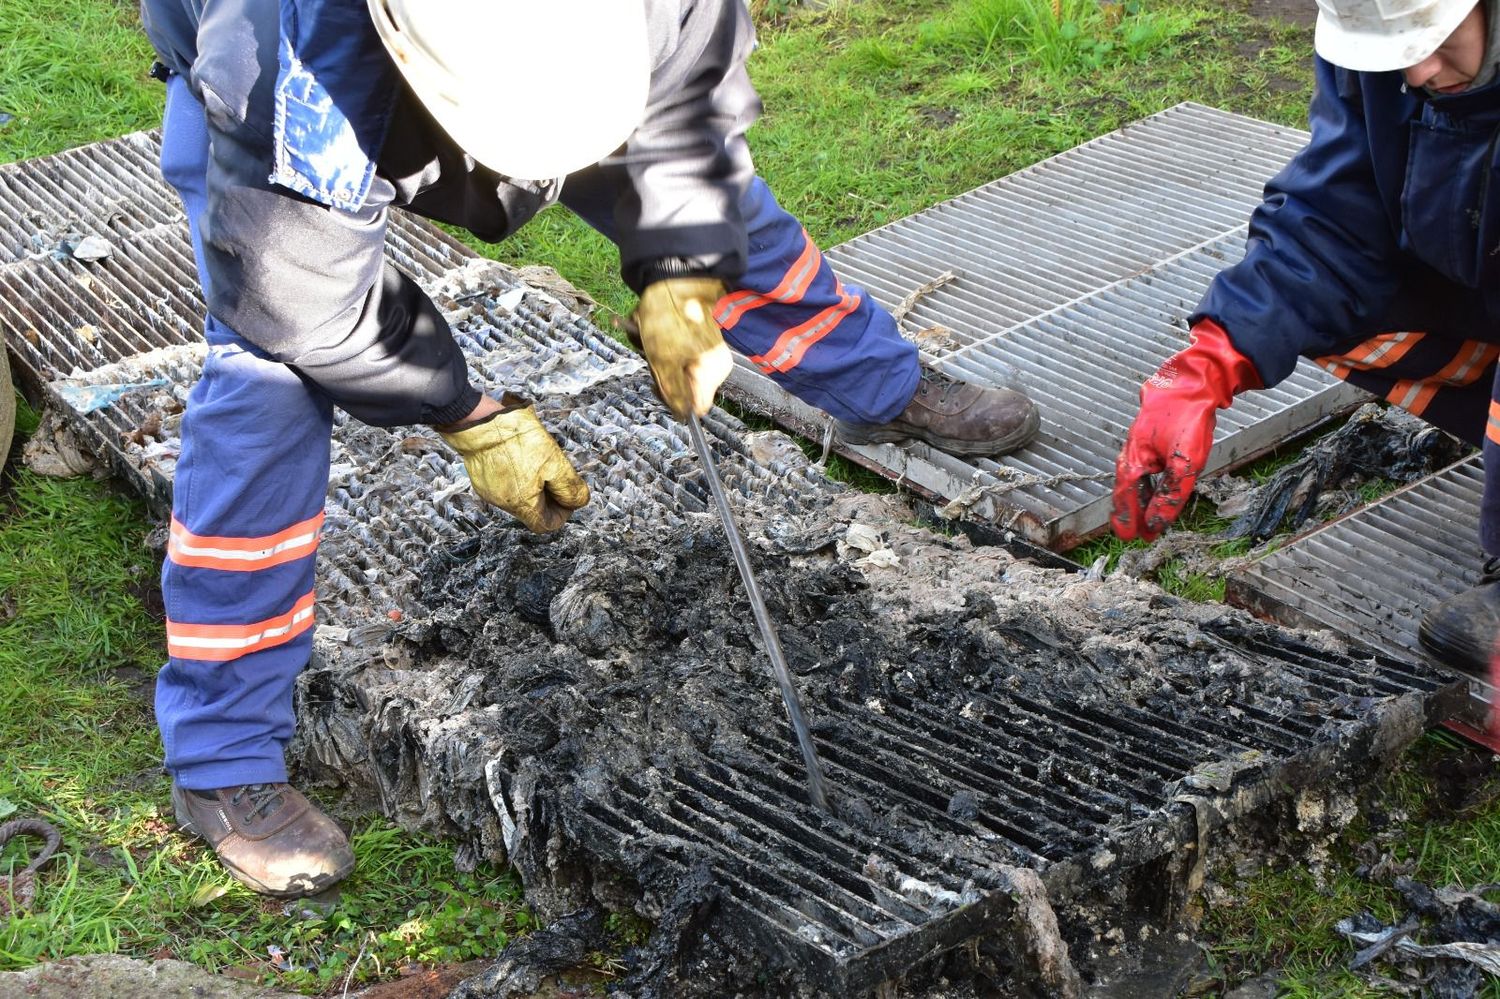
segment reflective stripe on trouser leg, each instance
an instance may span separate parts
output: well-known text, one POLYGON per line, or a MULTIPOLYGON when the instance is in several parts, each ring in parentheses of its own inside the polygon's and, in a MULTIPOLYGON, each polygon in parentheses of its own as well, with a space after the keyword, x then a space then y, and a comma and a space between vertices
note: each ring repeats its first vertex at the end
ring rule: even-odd
POLYGON ((1488 556, 1500 555, 1500 408, 1497 404, 1497 360, 1500 356, 1500 345, 1421 332, 1386 333, 1360 342, 1340 353, 1314 359, 1332 373, 1483 449, 1485 479, 1480 520, 1480 544, 1488 556))
POLYGON ((778 205, 763 180, 754 179, 741 206, 748 226, 749 259, 746 273, 715 310, 728 342, 788 392, 840 419, 861 423, 885 423, 897 417, 913 397, 921 371, 915 346, 900 336, 893 318, 861 288, 842 283, 798 221, 778 205))
MULTIPOLYGON (((901 413, 916 391, 920 370, 916 347, 901 337, 891 316, 858 287, 841 284, 797 220, 779 206, 763 181, 755 177, 740 204, 748 228, 748 271, 716 308, 728 345, 756 362, 756 367, 793 395, 839 419, 862 423, 886 423, 901 413)), ((570 177, 562 190, 561 202, 606 236, 614 239, 616 194, 608 177, 597 170, 570 177)))
MULTIPOLYGON (((211 316, 204 325, 210 347, 202 376, 191 392, 181 431, 182 448, 174 477, 173 534, 161 579, 168 623, 169 658, 157 679, 156 711, 170 772, 184 787, 205 788, 285 780, 284 746, 293 733, 292 690, 312 648, 314 555, 326 491, 332 407, 284 365, 267 360, 211 316)), ((202 111, 179 77, 170 82, 163 134, 163 173, 183 197, 196 253, 200 254, 198 220, 203 208, 208 141, 202 111)))

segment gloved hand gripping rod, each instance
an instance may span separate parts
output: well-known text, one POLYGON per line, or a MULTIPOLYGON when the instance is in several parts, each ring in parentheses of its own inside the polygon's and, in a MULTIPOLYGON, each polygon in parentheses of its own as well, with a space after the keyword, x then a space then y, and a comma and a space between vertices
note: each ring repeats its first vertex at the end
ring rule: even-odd
POLYGON ((801 750, 807 772, 811 800, 816 807, 831 814, 822 771, 803 713, 799 697, 757 584, 740 534, 736 525, 713 458, 697 416, 690 413, 687 421, 691 439, 704 471, 750 603, 801 750))

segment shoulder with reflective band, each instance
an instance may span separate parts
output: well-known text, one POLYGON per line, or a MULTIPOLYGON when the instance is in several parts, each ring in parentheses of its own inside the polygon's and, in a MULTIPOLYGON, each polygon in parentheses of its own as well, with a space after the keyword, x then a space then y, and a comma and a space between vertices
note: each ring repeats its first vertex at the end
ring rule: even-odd
POLYGON ((397 74, 375 32, 365 0, 280 0, 280 41, 274 115, 275 164, 270 181, 337 209, 356 211, 364 207, 375 173, 375 163, 386 133, 399 84, 397 74))

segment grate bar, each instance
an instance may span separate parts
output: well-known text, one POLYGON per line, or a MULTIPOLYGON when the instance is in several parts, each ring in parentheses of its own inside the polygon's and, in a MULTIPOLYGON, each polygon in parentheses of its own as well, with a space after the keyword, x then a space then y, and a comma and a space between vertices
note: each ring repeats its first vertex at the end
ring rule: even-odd
MULTIPOLYGON (((1417 625, 1428 606, 1475 584, 1482 557, 1477 541, 1484 472, 1476 455, 1402 489, 1346 517, 1312 531, 1229 578, 1228 595, 1231 602, 1256 609, 1280 620, 1339 631, 1379 652, 1401 659, 1426 660, 1417 637, 1417 625)), ((1413 670, 1390 683, 1399 684, 1424 675, 1413 670)))

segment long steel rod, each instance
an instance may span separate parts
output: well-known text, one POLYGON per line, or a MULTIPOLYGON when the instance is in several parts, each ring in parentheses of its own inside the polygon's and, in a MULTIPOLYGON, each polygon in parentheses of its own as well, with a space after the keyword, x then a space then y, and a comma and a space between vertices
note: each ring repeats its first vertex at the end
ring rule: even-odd
POLYGON ((761 634, 805 763, 812 803, 823 811, 831 813, 821 766, 812 742, 799 697, 757 583, 744 545, 698 417, 690 414, 688 420, 690 437, 703 468, 734 557, 735 562, 747 592, 757 626, 761 634))

